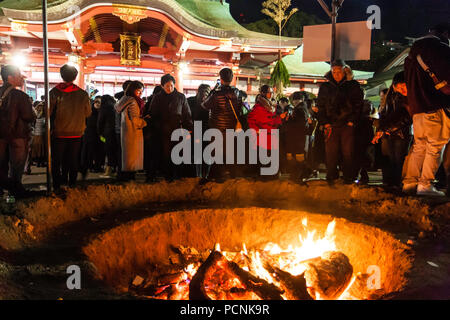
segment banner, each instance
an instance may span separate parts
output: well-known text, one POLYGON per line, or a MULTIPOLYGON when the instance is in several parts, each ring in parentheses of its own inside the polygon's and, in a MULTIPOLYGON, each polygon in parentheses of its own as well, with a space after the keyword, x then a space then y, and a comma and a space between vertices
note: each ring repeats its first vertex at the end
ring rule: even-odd
MULTIPOLYGON (((347 61, 358 60, 370 60, 371 40, 371 30, 367 26, 367 20, 358 22, 340 23, 336 24, 336 57, 347 61)), ((331 57, 331 40, 332 28, 331 24, 323 24, 325 25, 305 26, 303 30, 304 37, 303 42, 304 47, 303 56, 303 62, 317 62, 330 61, 331 57)))

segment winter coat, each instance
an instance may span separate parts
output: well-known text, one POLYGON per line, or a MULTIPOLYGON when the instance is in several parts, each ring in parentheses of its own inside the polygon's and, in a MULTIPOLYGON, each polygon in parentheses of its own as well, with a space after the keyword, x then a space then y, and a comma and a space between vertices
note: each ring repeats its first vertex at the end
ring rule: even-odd
POLYGON ((97 124, 98 120, 99 110, 92 106, 91 110, 91 114, 86 120, 86 128, 84 134, 85 138, 94 140, 95 139, 99 139, 98 131, 97 128, 97 124))
MULTIPOLYGON (((2 105, 0 107, 0 139, 29 138, 31 131, 31 123, 35 120, 36 116, 33 110, 32 105, 27 94, 22 91, 16 89, 12 89, 3 101, 2 105)), ((8 84, 0 87, 0 97, 2 97, 4 92, 10 85, 8 84)))
POLYGON ((203 129, 207 129, 209 118, 209 112, 203 108, 201 106, 196 96, 192 97, 188 98, 188 102, 191 109, 193 122, 194 121, 201 121, 202 123, 202 127, 203 129))
POLYGON ((239 94, 239 90, 236 88, 223 85, 212 91, 206 100, 202 103, 202 107, 210 112, 209 119, 209 127, 218 129, 224 131, 227 129, 235 129, 237 123, 236 116, 240 119, 242 110, 242 100, 238 98, 239 94), (232 106, 233 106, 236 114, 234 114, 232 106))
POLYGON ((114 108, 114 104, 110 103, 112 104, 106 105, 102 105, 98 112, 97 129, 98 134, 105 137, 112 137, 115 131, 115 117, 116 113, 114 108))
POLYGON ((386 103, 384 107, 379 111, 379 124, 378 131, 387 132, 392 136, 396 136, 405 139, 409 139, 411 135, 411 131, 412 119, 408 111, 408 103, 407 98, 400 94, 395 92, 391 89, 386 99, 386 103))
POLYGON ((86 127, 86 119, 90 116, 92 111, 89 97, 86 91, 73 84, 61 83, 50 91, 50 113, 52 136, 55 137, 81 137, 83 134, 86 127))
POLYGON ((186 98, 184 94, 180 93, 175 89, 170 95, 163 91, 155 95, 152 100, 150 106, 150 120, 154 136, 161 138, 166 142, 170 141, 171 136, 173 131, 180 128, 183 128, 189 131, 193 131, 193 124, 190 109, 186 98))
POLYGON ((432 112, 442 108, 450 107, 450 96, 443 93, 435 89, 433 79, 422 69, 417 60, 417 56, 420 55, 425 63, 440 81, 446 81, 450 84, 450 48, 448 44, 441 42, 439 38, 432 36, 427 36, 416 41, 412 46, 404 65, 408 94, 409 110, 411 117, 415 114, 420 113, 432 112))
POLYGON ((146 122, 140 117, 140 108, 135 98, 128 96, 124 96, 116 103, 115 108, 116 112, 120 115, 121 123, 121 137, 122 159, 122 171, 136 171, 143 170, 143 158, 144 154, 143 137, 142 129, 146 126, 146 122))
POLYGON ((308 116, 305 105, 302 103, 294 108, 294 110, 292 114, 283 126, 281 130, 286 153, 299 154, 305 154, 306 136, 309 128, 308 123, 308 116))
POLYGON ((319 90, 318 97, 317 106, 319 110, 318 116, 319 124, 322 125, 329 124, 333 126, 341 127, 346 125, 349 121, 355 125, 360 117, 360 113, 363 108, 363 100, 364 94, 358 82, 354 80, 344 80, 339 83, 335 81, 330 73, 328 76, 329 81, 322 84, 319 90))
MULTIPOLYGON (((257 135, 257 139, 254 139, 259 147, 270 150, 272 149, 272 139, 273 141, 273 146, 275 149, 279 148, 279 144, 277 140, 273 140, 275 132, 271 131, 274 129, 278 129, 282 122, 280 116, 275 113, 272 105, 270 101, 259 95, 258 95, 256 99, 256 103, 254 107, 248 115, 247 119, 249 128, 255 130, 257 135), (267 135, 260 134, 260 129, 266 129, 267 135)), ((252 147, 256 148, 256 144, 252 147)))

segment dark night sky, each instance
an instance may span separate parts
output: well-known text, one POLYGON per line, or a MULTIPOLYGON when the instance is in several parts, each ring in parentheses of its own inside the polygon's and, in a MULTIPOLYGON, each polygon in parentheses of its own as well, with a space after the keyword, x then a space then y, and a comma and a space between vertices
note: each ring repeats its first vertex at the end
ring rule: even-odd
MULTIPOLYGON (((450 21, 450 0, 345 0, 342 8, 339 13, 338 22, 346 22, 362 20, 366 20, 369 16, 366 11, 369 5, 378 5, 381 9, 381 19, 382 27, 380 36, 387 40, 402 40, 406 36, 418 37, 426 33, 429 27, 439 22, 450 21)), ((227 0, 230 5, 232 14, 236 20, 242 22, 241 14, 244 14, 244 22, 249 23, 267 16, 260 13, 263 0, 227 0)), ((292 0, 292 5, 307 13, 316 15, 327 23, 329 19, 316 0, 292 0)), ((325 0, 326 3, 330 4, 331 0, 325 0)))

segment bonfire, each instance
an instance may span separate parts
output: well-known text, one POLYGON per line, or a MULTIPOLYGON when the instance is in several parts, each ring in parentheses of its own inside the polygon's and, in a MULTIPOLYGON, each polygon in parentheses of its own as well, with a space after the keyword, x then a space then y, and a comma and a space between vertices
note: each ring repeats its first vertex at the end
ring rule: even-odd
POLYGON ((200 252, 194 248, 188 248, 181 246, 171 248, 174 254, 171 259, 174 265, 171 272, 162 274, 146 281, 133 282, 130 289, 139 295, 155 299, 184 300, 320 300, 346 299, 351 298, 347 293, 354 281, 353 268, 347 256, 337 250, 334 240, 335 220, 330 223, 323 237, 317 237, 315 230, 308 230, 308 222, 306 218, 302 221, 303 230, 299 235, 299 246, 290 245, 286 248, 281 248, 277 243, 267 243, 265 247, 248 249, 244 243, 240 252, 222 251, 218 243, 213 250, 200 252))

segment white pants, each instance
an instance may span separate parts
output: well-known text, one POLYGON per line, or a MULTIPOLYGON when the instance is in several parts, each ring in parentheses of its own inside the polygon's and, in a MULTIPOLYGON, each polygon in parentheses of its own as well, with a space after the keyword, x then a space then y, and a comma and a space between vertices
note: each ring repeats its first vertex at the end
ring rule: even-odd
POLYGON ((440 109, 433 113, 425 113, 415 114, 413 117, 414 143, 412 147, 412 151, 406 164, 406 175, 403 181, 404 185, 410 185, 415 184, 425 188, 429 188, 439 167, 441 160, 441 152, 444 146, 449 142, 450 136, 450 118, 447 117, 443 109, 440 109))

